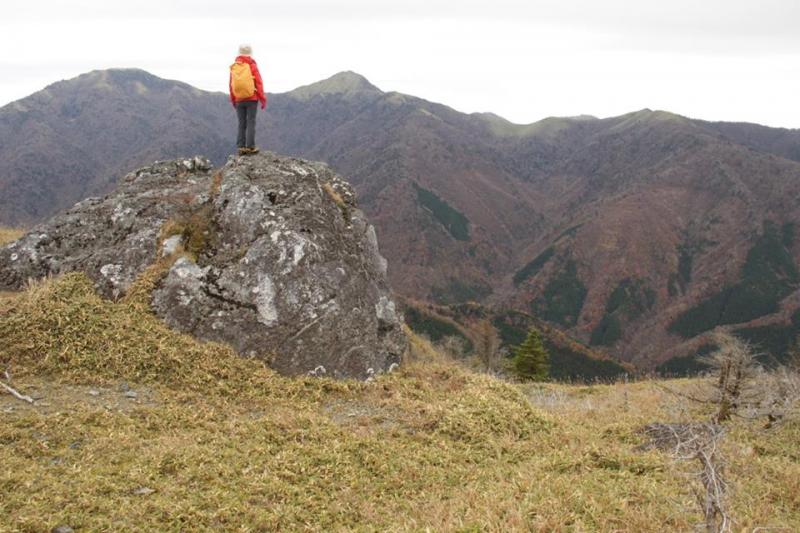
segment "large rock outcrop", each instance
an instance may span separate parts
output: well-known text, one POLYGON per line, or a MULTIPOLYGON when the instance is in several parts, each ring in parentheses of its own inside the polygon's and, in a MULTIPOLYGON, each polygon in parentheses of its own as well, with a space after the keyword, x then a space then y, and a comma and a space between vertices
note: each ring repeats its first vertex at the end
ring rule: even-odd
POLYGON ((116 192, 104 198, 88 198, 0 250, 0 289, 18 289, 30 278, 81 270, 95 282, 97 290, 108 298, 120 298, 140 273, 159 258, 185 249, 152 294, 152 309, 170 326, 203 339, 227 342, 244 356, 262 358, 281 373, 363 378, 389 370, 399 362, 407 344, 386 278, 386 262, 379 252, 375 231, 359 209, 352 188, 325 165, 269 154, 232 158, 216 173, 206 159, 198 158, 157 163, 128 174, 116 192))

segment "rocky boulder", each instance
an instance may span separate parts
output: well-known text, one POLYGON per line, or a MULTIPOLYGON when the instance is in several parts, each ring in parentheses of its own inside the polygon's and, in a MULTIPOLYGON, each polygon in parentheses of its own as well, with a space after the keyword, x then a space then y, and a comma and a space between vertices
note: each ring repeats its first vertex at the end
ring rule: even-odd
POLYGON ((117 191, 104 198, 88 198, 0 250, 0 289, 20 289, 28 279, 72 271, 84 271, 95 283, 98 292, 109 298, 121 298, 139 274, 161 257, 178 257, 152 294, 152 309, 171 327, 206 340, 227 342, 244 356, 264 359, 275 369, 287 375, 311 374, 365 379, 398 365, 407 343, 386 278, 386 260, 380 255, 375 231, 358 208, 353 188, 325 165, 268 154, 230 158, 223 168, 215 171, 204 157, 157 163, 126 175, 117 191))

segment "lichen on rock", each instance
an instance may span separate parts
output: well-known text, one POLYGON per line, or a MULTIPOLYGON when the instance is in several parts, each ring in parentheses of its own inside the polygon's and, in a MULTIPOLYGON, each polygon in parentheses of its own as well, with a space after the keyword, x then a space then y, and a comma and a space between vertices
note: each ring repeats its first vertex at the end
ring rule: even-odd
POLYGON ((375 231, 358 208, 352 187, 325 165, 266 153, 254 156, 232 158, 212 176, 211 165, 203 157, 156 163, 127 175, 118 190, 107 197, 87 199, 0 250, 0 289, 20 288, 27 279, 73 271, 85 271, 105 298, 122 297, 135 278, 160 257, 187 251, 176 260, 152 293, 152 310, 171 327, 203 339, 226 342, 244 356, 266 359, 274 369, 289 375, 309 374, 366 379, 399 363, 407 343, 386 278, 386 262, 379 252, 375 231))

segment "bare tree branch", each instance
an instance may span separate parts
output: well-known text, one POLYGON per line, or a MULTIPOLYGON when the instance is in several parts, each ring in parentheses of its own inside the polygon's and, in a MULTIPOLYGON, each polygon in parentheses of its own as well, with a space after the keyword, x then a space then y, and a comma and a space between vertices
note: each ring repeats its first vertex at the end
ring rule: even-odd
POLYGON ((20 393, 11 387, 4 383, 0 381, 0 386, 10 394, 16 398, 22 401, 33 404, 34 400, 30 396, 24 395, 20 393))
POLYGON ((728 485, 724 477, 725 464, 719 446, 725 431, 721 425, 711 422, 697 422, 685 424, 668 424, 658 423, 645 426, 644 433, 651 439, 647 447, 670 451, 674 459, 683 462, 697 461, 701 469, 691 476, 699 482, 699 486, 694 486, 693 491, 704 516, 704 524, 707 531, 715 533, 726 533, 732 531, 732 523, 727 504, 728 485))

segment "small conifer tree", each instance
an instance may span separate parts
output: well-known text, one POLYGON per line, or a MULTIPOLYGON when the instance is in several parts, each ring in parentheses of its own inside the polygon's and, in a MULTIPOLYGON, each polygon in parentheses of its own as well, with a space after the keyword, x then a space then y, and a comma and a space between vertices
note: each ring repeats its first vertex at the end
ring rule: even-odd
POLYGON ((515 349, 512 363, 513 369, 518 376, 525 380, 543 381, 549 379, 549 354, 543 344, 539 331, 535 328, 531 328, 524 342, 515 349))

